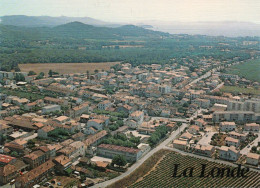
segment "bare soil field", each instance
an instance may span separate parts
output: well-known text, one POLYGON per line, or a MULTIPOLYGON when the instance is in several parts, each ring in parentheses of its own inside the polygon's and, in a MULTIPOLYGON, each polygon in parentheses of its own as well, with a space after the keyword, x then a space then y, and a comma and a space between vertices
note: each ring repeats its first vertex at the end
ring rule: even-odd
POLYGON ((109 70, 111 66, 116 65, 114 64, 118 64, 121 62, 102 62, 98 63, 47 63, 27 64, 19 64, 19 68, 20 68, 22 72, 26 72, 33 71, 37 73, 38 75, 40 72, 44 72, 46 76, 48 73, 50 69, 61 74, 81 73, 86 73, 87 69, 90 73, 94 73, 94 72, 96 69, 100 71, 104 69, 105 70, 109 70))

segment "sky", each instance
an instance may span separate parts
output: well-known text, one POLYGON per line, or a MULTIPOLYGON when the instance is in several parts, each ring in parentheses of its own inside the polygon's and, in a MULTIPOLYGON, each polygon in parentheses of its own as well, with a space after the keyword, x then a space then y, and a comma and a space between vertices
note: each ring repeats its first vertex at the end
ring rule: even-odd
POLYGON ((160 21, 194 22, 221 21, 233 21, 252 22, 260 24, 260 0, 0 0, 0 16, 9 15, 47 16, 89 17, 110 22, 125 22, 134 23, 153 20, 160 21))

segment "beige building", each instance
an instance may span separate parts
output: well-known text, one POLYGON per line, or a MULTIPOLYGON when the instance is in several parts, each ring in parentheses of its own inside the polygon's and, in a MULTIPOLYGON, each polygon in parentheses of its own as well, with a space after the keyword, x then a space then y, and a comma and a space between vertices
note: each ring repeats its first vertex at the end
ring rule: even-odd
POLYGON ((248 153, 246 159, 246 163, 251 165, 258 166, 260 159, 260 155, 258 154, 252 153, 248 153))

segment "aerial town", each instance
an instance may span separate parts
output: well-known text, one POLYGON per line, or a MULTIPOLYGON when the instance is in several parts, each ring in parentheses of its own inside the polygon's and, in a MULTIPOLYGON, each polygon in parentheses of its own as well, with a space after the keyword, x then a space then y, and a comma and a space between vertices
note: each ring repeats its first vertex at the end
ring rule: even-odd
MULTIPOLYGON (((86 187, 98 185, 127 172, 132 165, 139 166, 138 162, 152 156, 159 149, 166 149, 181 153, 226 163, 241 164, 255 170, 259 170, 260 158, 260 104, 259 93, 252 94, 224 92, 220 92, 221 87, 241 84, 245 84, 249 87, 259 87, 260 84, 232 74, 227 74, 222 71, 227 67, 232 65, 210 59, 201 59, 198 63, 200 68, 192 69, 188 63, 167 65, 153 64, 133 67, 128 63, 119 63, 107 70, 96 70, 92 72, 68 74, 60 74, 51 70, 48 75, 42 73, 38 75, 34 72, 14 72, 0 71, 1 86, 0 91, 0 185, 6 187, 86 187), (24 81, 19 81, 22 76, 24 81)), ((236 61, 232 64, 238 64, 242 62, 236 61)))

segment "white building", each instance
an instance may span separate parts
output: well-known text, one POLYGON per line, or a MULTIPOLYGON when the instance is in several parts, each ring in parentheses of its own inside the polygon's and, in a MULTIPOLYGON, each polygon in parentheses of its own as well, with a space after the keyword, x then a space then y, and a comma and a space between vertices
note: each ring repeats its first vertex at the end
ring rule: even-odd
POLYGON ((252 153, 248 153, 246 159, 246 163, 252 165, 258 166, 260 159, 260 155, 258 154, 252 153))
POLYGON ((219 129, 224 132, 225 131, 231 131, 235 130, 236 126, 235 122, 221 122, 219 126, 219 129))
POLYGON ((233 161, 237 161, 240 155, 240 152, 233 146, 227 147, 229 146, 221 146, 221 148, 219 150, 219 158, 222 159, 233 161))

